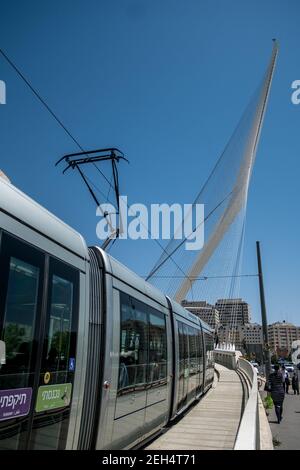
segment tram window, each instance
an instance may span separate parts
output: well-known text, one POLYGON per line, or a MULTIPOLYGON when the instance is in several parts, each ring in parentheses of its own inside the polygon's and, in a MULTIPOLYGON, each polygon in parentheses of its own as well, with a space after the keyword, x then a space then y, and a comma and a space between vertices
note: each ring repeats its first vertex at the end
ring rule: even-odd
POLYGON ((148 331, 147 306, 131 298, 125 294, 121 294, 121 317, 120 340, 120 355, 119 378, 119 390, 129 387, 146 383, 146 375, 148 359, 148 331))
POLYGON ((196 373, 197 369, 197 356, 196 333, 197 333, 195 329, 191 327, 189 327, 189 347, 190 355, 189 353, 190 359, 190 372, 189 370, 190 375, 192 375, 196 373))
POLYGON ((73 283, 53 274, 52 283, 52 294, 50 310, 49 329, 48 336, 47 365, 49 370, 65 370, 68 361, 72 320, 73 287, 73 283))
POLYGON ((198 374, 200 370, 201 353, 200 349, 199 338, 199 332, 198 328, 197 331, 195 328, 194 333, 194 339, 196 352, 195 361, 195 368, 196 368, 195 372, 198 374))
POLYGON ((183 392, 184 382, 183 384, 184 378, 184 342, 183 329, 183 325, 181 322, 177 322, 178 327, 179 347, 179 378, 178 399, 178 408, 180 407, 182 398, 183 398, 183 392))
POLYGON ((203 345, 202 332, 200 330, 196 333, 198 333, 198 345, 199 363, 199 368, 201 364, 202 366, 203 360, 203 345))
POLYGON ((149 373, 148 382, 151 382, 165 378, 167 374, 167 352, 166 331, 165 316, 162 314, 151 309, 149 317, 149 373))
POLYGON ((178 327, 179 343, 179 356, 180 364, 184 359, 184 348, 183 331, 183 325, 181 322, 177 322, 178 327))
POLYGON ((188 330, 188 326, 184 324, 183 325, 183 332, 184 346, 184 350, 185 368, 185 377, 188 376, 189 366, 189 351, 188 330))
MULTIPOLYGON (((5 409, 6 405, 2 402, 2 414, 0 422, 0 449, 23 449, 26 441, 28 426, 29 407, 34 383, 37 360, 38 332, 40 324, 42 299, 44 266, 45 258, 44 254, 30 245, 2 231, 1 236, 0 265, 0 339, 5 345, 5 363, 0 365, 0 390, 5 392, 15 389, 18 398, 18 393, 22 392, 22 402, 24 393, 24 401, 20 407, 17 400, 15 408, 5 409), (24 405, 28 413, 23 415, 24 405)), ((12 398, 13 393, 9 393, 12 398)))
POLYGON ((76 350, 79 301, 79 271, 59 260, 50 257, 49 262, 49 274, 46 317, 41 370, 39 380, 39 390, 48 384, 45 381, 46 373, 51 378, 48 386, 70 384, 65 390, 64 396, 65 400, 50 409, 51 413, 45 413, 46 409, 37 409, 37 400, 30 439, 30 449, 41 449, 45 448, 52 449, 64 449, 66 444, 72 395, 72 389, 76 364, 76 350))
POLYGON ((49 271, 49 284, 47 314, 46 332, 43 351, 42 372, 48 371, 58 374, 54 376, 54 381, 66 382, 69 370, 69 360, 71 357, 75 358, 78 302, 78 272, 61 262, 51 259, 49 271))
POLYGON ((39 268, 33 265, 20 260, 11 256, 9 266, 8 283, 4 319, 4 327, 1 339, 6 343, 6 358, 5 373, 15 373, 17 372, 28 373, 32 351, 37 307, 37 303, 39 279, 39 268))
POLYGON ((212 353, 213 349, 213 337, 209 334, 206 332, 204 332, 205 343, 206 355, 208 365, 211 366, 213 359, 212 353))

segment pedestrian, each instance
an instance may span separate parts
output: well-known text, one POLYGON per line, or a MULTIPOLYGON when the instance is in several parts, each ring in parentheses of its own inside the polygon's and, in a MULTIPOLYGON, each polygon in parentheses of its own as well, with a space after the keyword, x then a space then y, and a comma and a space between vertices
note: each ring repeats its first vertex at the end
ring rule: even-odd
POLYGON ((289 392, 289 388, 290 382, 288 371, 286 370, 284 365, 282 365, 282 377, 283 387, 285 391, 288 395, 289 392))
POLYGON ((294 372, 293 376, 292 377, 292 386, 294 393, 295 396, 297 392, 297 395, 299 395, 299 384, 297 372, 294 372))
POLYGON ((288 372, 286 372, 285 382, 286 390, 287 395, 289 392, 290 380, 288 372))
POLYGON ((275 411, 278 423, 279 425, 282 419, 283 405, 285 394, 285 390, 283 384, 283 380, 282 373, 279 369, 279 365, 275 363, 274 368, 274 372, 269 375, 268 382, 268 386, 267 390, 271 392, 271 396, 275 407, 275 411))

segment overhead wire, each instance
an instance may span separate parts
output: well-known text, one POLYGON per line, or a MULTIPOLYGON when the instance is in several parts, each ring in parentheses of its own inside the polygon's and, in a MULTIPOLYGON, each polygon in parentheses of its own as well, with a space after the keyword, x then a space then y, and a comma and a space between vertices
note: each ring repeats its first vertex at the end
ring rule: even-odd
MULTIPOLYGON (((79 142, 73 135, 71 132, 57 115, 53 110, 47 103, 46 101, 41 95, 33 86, 16 65, 0 47, 0 53, 7 62, 10 65, 29 88, 36 97, 42 104, 47 110, 59 125, 71 139, 82 152, 85 152, 85 150, 79 142)), ((98 167, 98 170, 106 181, 109 183, 108 179, 106 177, 98 167)))
MULTIPOLYGON (((0 53, 8 63, 15 71, 17 74, 24 82, 29 88, 32 92, 47 110, 50 114, 60 126, 72 140, 83 153, 85 150, 74 136, 66 126, 52 109, 46 102, 46 101, 40 94, 33 86, 16 65, 0 47, 0 53)), ((97 170, 103 177, 112 188, 114 187, 111 183, 95 163, 93 163, 97 170)), ((160 244, 158 240, 154 239, 154 240, 163 251, 165 251, 164 247, 160 244)), ((97 185, 93 184, 95 188, 97 188, 99 192, 103 195, 103 193, 97 187, 97 185)), ((180 267, 178 267, 183 274, 185 274, 180 267)), ((87 179, 89 178, 84 173, 87 179)), ((173 263, 177 266, 176 262, 173 263)), ((149 229, 148 231, 149 235, 150 233, 149 229)), ((130 207, 127 205, 128 209, 130 207)))

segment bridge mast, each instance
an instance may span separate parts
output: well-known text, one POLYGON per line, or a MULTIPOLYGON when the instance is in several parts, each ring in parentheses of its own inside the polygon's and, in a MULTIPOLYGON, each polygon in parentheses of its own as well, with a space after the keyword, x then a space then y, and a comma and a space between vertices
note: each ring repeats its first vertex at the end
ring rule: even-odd
POLYGON ((178 288, 175 295, 175 299, 180 302, 184 299, 191 288, 194 279, 197 278, 209 260, 216 248, 242 208, 246 206, 250 179, 255 159, 256 153, 268 100, 278 52, 278 44, 276 39, 272 39, 274 44, 271 59, 267 71, 265 80, 263 84, 259 100, 250 132, 248 144, 246 147, 245 154, 240 170, 227 207, 225 212, 214 232, 206 243, 203 250, 199 254, 188 272, 186 277, 178 288))
POLYGON ((262 320, 263 342, 263 353, 264 361, 266 369, 266 377, 268 377, 271 371, 271 359, 268 339, 267 318, 265 300, 264 288, 262 268, 261 259, 260 246, 260 242, 256 241, 257 256, 258 268, 259 286, 260 292, 261 312, 262 320))

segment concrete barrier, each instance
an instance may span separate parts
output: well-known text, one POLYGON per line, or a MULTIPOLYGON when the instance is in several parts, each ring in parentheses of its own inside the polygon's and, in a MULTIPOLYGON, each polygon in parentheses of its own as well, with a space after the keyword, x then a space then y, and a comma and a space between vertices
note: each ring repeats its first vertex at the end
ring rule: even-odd
POLYGON ((217 350, 214 351, 215 362, 224 366, 232 370, 236 370, 239 357, 241 356, 241 352, 237 351, 217 350))
POLYGON ((240 424, 234 449, 237 450, 255 450, 258 446, 258 398, 257 377, 257 373, 253 366, 246 360, 242 358, 238 358, 238 368, 247 378, 249 382, 249 395, 240 424))
POLYGON ((258 445, 259 450, 274 450, 273 442, 273 438, 268 419, 266 413, 260 394, 258 394, 258 418, 259 424, 258 422, 259 434, 259 447, 258 445))

